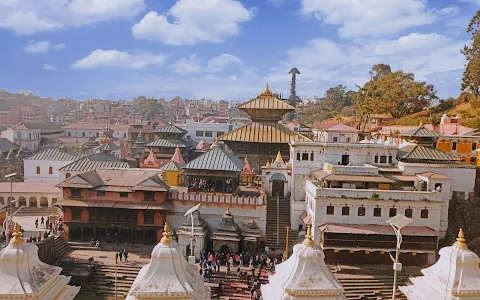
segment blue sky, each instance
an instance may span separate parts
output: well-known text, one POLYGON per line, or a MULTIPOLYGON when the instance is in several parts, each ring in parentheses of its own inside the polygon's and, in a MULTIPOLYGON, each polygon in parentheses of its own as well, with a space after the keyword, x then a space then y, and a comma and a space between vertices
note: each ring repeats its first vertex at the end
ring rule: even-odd
POLYGON ((352 88, 368 80, 370 67, 376 63, 388 63, 393 68, 415 73, 417 79, 434 84, 440 97, 459 95, 464 62, 460 50, 470 37, 464 31, 470 19, 480 7, 480 0, 242 0, 0 0, 0 87, 12 91, 27 90, 42 96, 69 97, 81 100, 89 98, 127 99, 141 95, 170 98, 174 96, 234 100, 245 100, 261 91, 267 78, 273 91, 288 94, 290 76, 287 71, 296 66, 302 74, 298 76, 297 93, 300 97, 322 96, 327 88, 342 84, 352 88))

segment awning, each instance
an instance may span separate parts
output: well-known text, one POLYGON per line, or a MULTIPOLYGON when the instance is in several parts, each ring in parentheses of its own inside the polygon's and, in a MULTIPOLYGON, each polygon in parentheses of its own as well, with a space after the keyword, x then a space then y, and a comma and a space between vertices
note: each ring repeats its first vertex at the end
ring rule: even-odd
MULTIPOLYGON (((322 232, 327 233, 357 234, 372 235, 396 235, 390 225, 385 225, 363 224, 347 224, 329 223, 325 223, 327 224, 320 225, 319 228, 322 232)), ((405 236, 438 236, 437 232, 431 228, 426 226, 407 226, 401 229, 401 234, 405 236)))
POLYGON ((322 170, 323 171, 318 171, 312 172, 313 177, 314 175, 318 180, 332 181, 355 182, 366 182, 387 183, 395 183, 395 181, 379 175, 355 175, 335 174, 331 174, 326 171, 322 170))
POLYGON ((55 205, 59 206, 68 207, 83 207, 106 208, 128 209, 149 210, 167 210, 173 205, 169 202, 164 202, 160 203, 154 202, 135 202, 113 201, 107 201, 109 200, 101 201, 88 201, 82 200, 64 199, 60 199, 55 205))

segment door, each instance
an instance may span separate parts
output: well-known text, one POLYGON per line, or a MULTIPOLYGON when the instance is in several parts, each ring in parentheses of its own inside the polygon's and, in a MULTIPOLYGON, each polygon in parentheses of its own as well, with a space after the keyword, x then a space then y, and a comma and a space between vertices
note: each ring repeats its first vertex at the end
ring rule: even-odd
POLYGON ((342 165, 348 165, 349 163, 349 155, 342 155, 342 165))
POLYGON ((273 174, 271 179, 272 181, 272 193, 271 193, 273 197, 280 196, 278 197, 282 198, 285 196, 284 193, 284 186, 286 179, 284 175, 279 173, 275 173, 277 174, 273 174))

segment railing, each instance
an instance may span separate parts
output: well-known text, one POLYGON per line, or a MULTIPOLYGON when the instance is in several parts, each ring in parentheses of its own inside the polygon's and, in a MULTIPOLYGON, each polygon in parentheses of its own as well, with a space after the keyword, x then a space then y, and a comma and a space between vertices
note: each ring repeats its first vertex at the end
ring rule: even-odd
POLYGON ((178 201, 200 203, 226 204, 254 206, 260 206, 265 204, 263 196, 255 197, 247 196, 239 196, 234 194, 218 193, 214 193, 178 192, 170 192, 170 199, 173 201, 178 201))
POLYGON ((311 191, 317 198, 348 198, 353 199, 394 200, 417 201, 442 201, 441 193, 436 191, 432 192, 422 191, 387 190, 363 189, 326 188, 320 188, 310 181, 307 181, 307 190, 311 191))

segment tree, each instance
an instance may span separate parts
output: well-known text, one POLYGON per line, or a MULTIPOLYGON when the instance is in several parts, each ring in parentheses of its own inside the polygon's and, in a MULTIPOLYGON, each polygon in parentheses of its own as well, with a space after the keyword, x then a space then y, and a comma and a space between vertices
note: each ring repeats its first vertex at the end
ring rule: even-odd
POLYGON ((142 118, 142 120, 149 120, 149 121, 153 120, 164 113, 164 109, 162 105, 159 101, 158 99, 151 97, 152 98, 147 98, 144 96, 140 96, 134 99, 138 101, 140 107, 142 118))
POLYGON ((462 51, 467 61, 466 67, 463 74, 462 83, 462 91, 466 91, 470 93, 476 97, 480 96, 480 9, 470 22, 467 29, 467 33, 470 33, 472 36, 472 43, 469 45, 465 45, 462 51))

